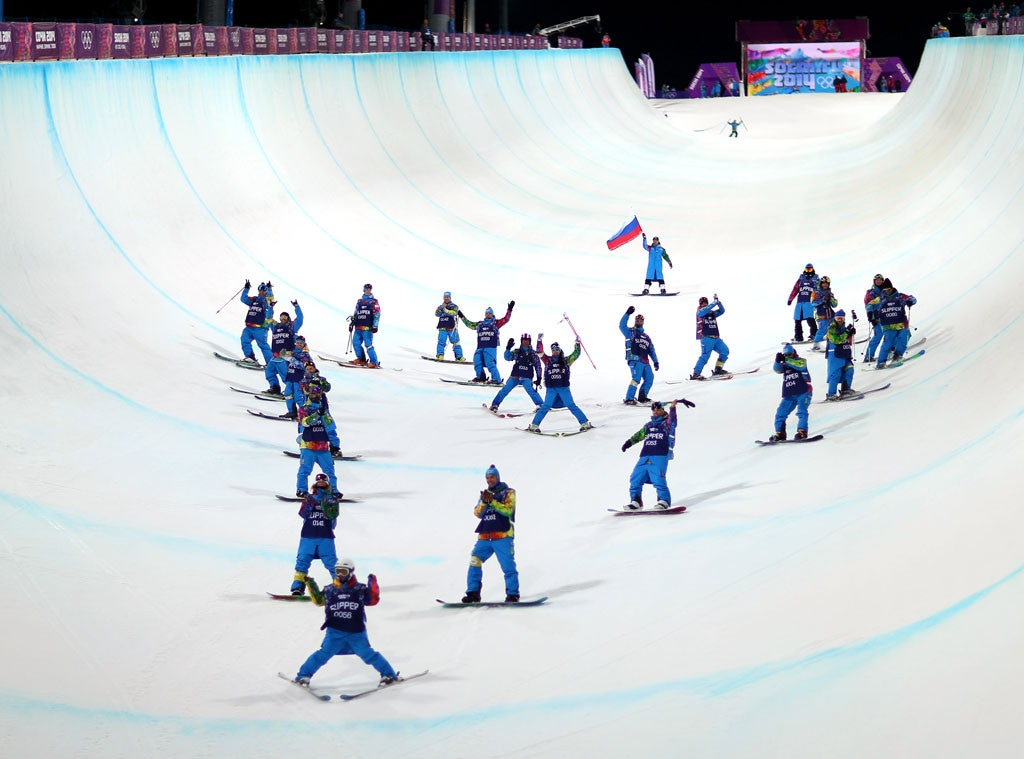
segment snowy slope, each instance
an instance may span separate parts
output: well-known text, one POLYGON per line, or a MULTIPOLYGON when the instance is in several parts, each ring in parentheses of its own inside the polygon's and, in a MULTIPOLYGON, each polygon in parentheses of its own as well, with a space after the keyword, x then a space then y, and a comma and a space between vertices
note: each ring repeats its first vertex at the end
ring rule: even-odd
MULTIPOLYGON (((913 87, 905 95, 832 95, 647 105, 615 50, 74 62, 0 67, 0 140, 6 160, 0 187, 0 337, 7 348, 0 399, 0 582, 6 589, 0 735, 10 756, 271 756, 333 748, 350 757, 569 756, 1019 756, 1024 528, 1012 472, 1021 459, 1022 172, 1024 38, 930 41, 913 87), (279 680, 320 644, 320 610, 265 599, 289 586, 301 520, 272 495, 295 490, 294 427, 244 413, 275 406, 228 390, 229 385, 263 388, 262 376, 213 359, 212 350, 236 354, 245 307, 230 297, 246 280, 273 280, 281 308, 298 298, 313 351, 343 354, 346 316, 368 280, 384 309, 376 346, 386 369, 373 373, 322 365, 346 450, 365 459, 338 467, 343 491, 363 500, 342 510, 337 548, 381 580, 383 601, 369 612, 370 640, 398 669, 432 676, 356 703, 319 705, 279 680), (785 296, 807 260, 829 276, 844 308, 856 307, 876 270, 919 299, 912 321, 929 352, 896 372, 857 374, 855 387, 893 387, 856 403, 812 406, 811 431, 827 437, 813 446, 758 449, 751 442, 770 434, 781 385, 769 362, 793 327, 785 296), (528 436, 478 408, 494 392, 438 382, 471 371, 418 359, 434 351, 434 309, 447 289, 470 318, 518 303, 501 341, 525 332, 571 344, 566 312, 591 352, 573 366, 573 394, 598 429, 566 440, 528 436), (642 310, 661 359, 654 396, 686 395, 669 481, 683 517, 616 519, 605 510, 623 503, 636 453, 619 449, 648 413, 620 405, 628 378, 616 323, 628 304, 642 310), (433 599, 460 597, 475 524, 471 509, 491 462, 519 493, 517 552, 524 594, 552 597, 537 610, 441 610, 433 599), (692 372, 695 297, 715 291, 728 307, 721 324, 736 369, 761 366, 759 374, 720 383, 666 385, 692 372), (603 241, 634 213, 673 255, 672 300, 626 298, 642 283, 645 256, 638 242, 609 254, 603 241), (739 115, 749 128, 730 141, 718 126, 739 115)), ((375 672, 351 657, 329 662, 314 682, 335 693, 376 681, 375 672)), ((502 596, 500 571, 485 565, 484 597, 502 596)), ((810 356, 816 399, 825 395, 824 359, 810 356)), ((566 412, 553 412, 544 429, 574 429, 566 412)), ((533 408, 517 390, 502 408, 533 408)))

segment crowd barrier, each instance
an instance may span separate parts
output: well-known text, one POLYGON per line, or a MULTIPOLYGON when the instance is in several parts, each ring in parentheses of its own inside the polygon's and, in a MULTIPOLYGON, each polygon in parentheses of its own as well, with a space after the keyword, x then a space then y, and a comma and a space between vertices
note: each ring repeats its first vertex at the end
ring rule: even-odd
POLYGON ((1017 16, 999 19, 995 18, 975 21, 971 24, 970 36, 1024 35, 1024 17, 1017 16))
MULTIPOLYGON (((210 27, 197 24, 129 25, 49 22, 0 22, 0 62, 80 59, 112 59, 238 55, 403 52, 420 51, 422 37, 418 32, 324 29, 313 27, 283 28, 210 27)), ((463 33, 444 33, 436 35, 436 51, 447 51, 548 49, 549 39, 541 36, 496 35, 463 33)), ((558 48, 582 48, 582 40, 571 37, 556 37, 558 48)))

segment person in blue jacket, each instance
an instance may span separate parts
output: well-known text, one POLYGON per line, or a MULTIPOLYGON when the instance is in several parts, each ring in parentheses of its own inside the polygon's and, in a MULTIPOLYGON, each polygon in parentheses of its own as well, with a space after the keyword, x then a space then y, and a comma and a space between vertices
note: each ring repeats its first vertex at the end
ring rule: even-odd
POLYGON ((877 357, 876 369, 884 368, 891 352, 892 356, 891 367, 902 366, 903 357, 910 339, 909 318, 908 309, 917 303, 915 296, 899 293, 888 278, 882 282, 882 294, 878 301, 877 311, 884 336, 877 357))
POLYGON ((667 411, 662 403, 656 401, 651 404, 651 419, 622 445, 623 453, 634 444, 643 442, 638 460, 630 476, 629 487, 630 502, 626 507, 631 510, 639 510, 643 508, 642 492, 644 484, 651 484, 655 489, 658 500, 655 509, 668 509, 671 505, 671 494, 666 480, 668 462, 674 457, 675 434, 677 423, 676 400, 672 400, 667 411))
POLYGON ((831 281, 827 275, 820 278, 818 286, 811 296, 811 302, 814 308, 817 329, 812 337, 814 344, 811 350, 816 351, 822 350, 821 344, 825 337, 826 332, 835 312, 834 308, 838 305, 838 301, 831 289, 831 281))
POLYGON ((670 258, 660 242, 658 236, 652 237, 652 244, 648 244, 646 234, 642 234, 642 243, 644 248, 648 253, 648 263, 644 288, 642 294, 646 296, 653 281, 658 281, 660 288, 661 295, 666 293, 662 264, 663 260, 668 263, 670 270, 673 266, 670 258))
POLYGON ((800 357, 793 346, 787 343, 781 352, 776 354, 773 371, 783 375, 782 398, 775 416, 775 432, 768 440, 773 441, 787 440, 786 422, 790 414, 796 410, 799 427, 794 439, 807 439, 809 411, 813 390, 806 360, 800 357))
POLYGON ((358 299, 349 325, 349 330, 353 335, 353 347, 356 357, 351 363, 372 368, 379 368, 379 361, 373 343, 373 337, 378 331, 380 316, 380 306, 378 301, 372 293, 372 284, 364 284, 362 296, 358 299))
POLYGON ((283 393, 286 404, 286 413, 280 416, 290 419, 297 420, 297 409, 304 403, 305 399, 302 383, 306 375, 306 365, 311 359, 308 353, 306 339, 301 335, 294 335, 294 347, 288 360, 284 381, 283 393))
POLYGON ((637 314, 634 319, 634 326, 630 328, 625 327, 625 321, 632 309, 632 305, 627 311, 627 316, 620 320, 620 330, 627 339, 627 359, 631 367, 631 381, 627 389, 626 396, 623 402, 627 405, 635 405, 648 402, 648 394, 654 382, 654 372, 660 368, 653 342, 644 330, 645 321, 643 314, 637 314), (634 357, 631 362, 629 358, 630 354, 634 357), (639 395, 636 394, 639 386, 639 395))
POLYGON ((245 326, 240 337, 243 360, 252 363, 258 363, 252 348, 252 343, 256 343, 263 356, 265 364, 269 364, 272 354, 267 338, 267 332, 273 318, 273 310, 274 298, 271 283, 259 283, 257 296, 249 296, 251 284, 246 280, 239 300, 249 308, 245 318, 245 326))
POLYGON ((377 605, 380 598, 379 586, 374 573, 368 575, 366 584, 358 582, 354 570, 354 560, 344 558, 335 565, 333 582, 321 591, 313 578, 307 577, 306 581, 313 601, 316 605, 325 607, 325 622, 321 628, 326 630, 320 649, 311 654, 301 666, 293 682, 308 687, 311 677, 334 656, 355 655, 380 673, 380 686, 389 685, 402 679, 385 657, 371 647, 366 630, 366 618, 365 607, 377 605))
POLYGON ((295 572, 290 592, 294 596, 304 595, 306 587, 305 581, 312 562, 317 559, 321 560, 328 573, 333 574, 337 559, 334 531, 339 513, 339 495, 333 491, 325 474, 319 472, 310 492, 304 499, 297 513, 303 520, 295 566, 295 572))
POLYGON ((291 302, 297 314, 293 322, 288 312, 282 312, 277 321, 271 321, 270 342, 272 358, 266 363, 265 376, 270 386, 268 393, 276 395, 283 395, 281 384, 287 381, 288 366, 291 355, 295 348, 295 336, 302 327, 304 320, 302 310, 296 299, 291 302))
POLYGON ((499 385, 502 381, 496 360, 501 328, 509 321, 515 304, 514 299, 508 303, 506 314, 500 319, 496 319, 492 307, 487 307, 484 319, 479 322, 469 321, 461 311, 457 311, 457 315, 469 329, 474 330, 477 334, 477 345, 473 358, 476 375, 473 381, 478 382, 486 382, 485 369, 490 373, 490 383, 499 385))
POLYGON ((825 337, 828 386, 825 401, 838 401, 844 395, 851 393, 854 373, 853 354, 853 345, 856 332, 854 325, 847 325, 845 319, 846 315, 844 309, 839 309, 827 329, 825 337))
POLYGON ((298 440, 300 451, 300 461, 297 474, 296 497, 303 497, 307 495, 308 477, 312 473, 314 462, 327 475, 332 490, 338 491, 333 456, 340 452, 340 441, 335 424, 328 410, 323 407, 323 393, 320 385, 311 385, 308 390, 308 395, 304 404, 298 411, 298 424, 301 431, 298 440))
POLYGON ((438 319, 437 325, 438 333, 438 338, 436 350, 436 359, 440 361, 444 359, 446 343, 451 342, 456 362, 465 362, 457 326, 457 319, 459 308, 452 300, 450 291, 445 291, 443 295, 443 301, 435 311, 435 315, 438 319))
POLYGON ((544 381, 546 391, 543 403, 526 429, 531 432, 540 432, 540 424, 552 408, 568 408, 580 424, 580 432, 592 429, 592 425, 584 413, 574 401, 570 387, 571 366, 581 354, 581 345, 577 336, 572 355, 565 356, 557 341, 551 344, 551 355, 546 354, 539 337, 537 351, 545 367, 544 381))
POLYGON ((717 318, 725 313, 724 307, 719 300, 716 293, 714 302, 710 303, 705 295, 699 299, 699 307, 696 313, 696 339, 700 340, 702 352, 695 365, 694 370, 689 379, 694 380, 705 380, 701 373, 712 353, 716 352, 718 356, 712 375, 727 375, 724 365, 730 355, 728 347, 721 338, 717 318))
POLYGON ((883 332, 878 316, 878 305, 882 296, 881 287, 886 277, 879 273, 874 276, 872 287, 867 290, 864 297, 864 303, 869 324, 872 328, 872 336, 869 341, 863 360, 868 363, 874 362, 876 353, 883 336, 883 332))
POLYGON ((515 387, 521 386, 538 407, 543 404, 543 400, 534 388, 540 386, 542 369, 539 354, 533 349, 531 335, 524 333, 521 337, 519 347, 513 353, 514 339, 509 337, 504 354, 504 359, 513 363, 510 376, 503 387, 498 391, 489 408, 493 412, 497 412, 501 403, 515 387))
POLYGON ((477 539, 472 551, 467 577, 467 591, 461 603, 479 603, 481 599, 482 579, 483 575, 482 566, 492 555, 496 556, 504 575, 505 603, 517 603, 520 598, 519 577, 515 559, 514 528, 516 505, 516 491, 502 481, 496 466, 492 464, 485 472, 486 489, 480 491, 480 496, 474 508, 474 514, 479 520, 476 530, 477 539))
POLYGON ((793 318, 795 323, 794 334, 794 342, 803 342, 803 322, 806 322, 809 328, 809 336, 812 340, 817 330, 814 307, 811 301, 812 294, 816 291, 819 283, 819 278, 815 271, 813 264, 808 263, 796 282, 787 301, 787 305, 792 305, 795 298, 796 302, 793 318))

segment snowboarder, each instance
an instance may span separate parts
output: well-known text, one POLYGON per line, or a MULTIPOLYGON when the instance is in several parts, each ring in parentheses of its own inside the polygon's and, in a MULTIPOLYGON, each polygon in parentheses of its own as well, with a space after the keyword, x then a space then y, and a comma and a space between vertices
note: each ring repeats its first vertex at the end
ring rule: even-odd
MULTIPOLYGON (((638 313, 634 319, 634 326, 630 329, 625 327, 626 316, 620 322, 620 331, 627 337, 627 362, 631 353, 635 358, 630 362, 631 370, 631 381, 627 389, 626 397, 623 402, 627 405, 635 405, 648 402, 648 395, 654 380, 654 372, 660 368, 653 342, 644 330, 644 316, 638 313), (636 389, 640 387, 638 396, 636 389)), ((627 316, 631 311, 631 307, 627 311, 627 316)))
POLYGON ((365 606, 375 606, 379 601, 380 593, 376 577, 372 573, 368 575, 366 584, 359 583, 354 572, 354 562, 350 559, 343 559, 334 567, 334 581, 321 591, 313 578, 307 577, 305 581, 315 604, 325 607, 325 622, 321 629, 327 629, 320 648, 309 656, 300 668, 294 682, 307 687, 312 676, 334 656, 343 655, 356 655, 365 663, 375 668, 381 676, 380 686, 388 685, 401 679, 386 658, 371 647, 367 636, 365 606))
POLYGON ((835 401, 852 392, 851 388, 854 374, 853 357, 853 346, 856 330, 854 324, 847 325, 845 321, 846 315, 844 309, 838 309, 826 332, 826 357, 828 373, 828 385, 826 401, 835 401))
POLYGON ((814 318, 814 309, 811 303, 811 295, 817 288, 819 279, 815 272, 813 264, 808 263, 795 284, 787 301, 787 305, 792 305, 795 298, 796 304, 793 317, 795 322, 794 342, 803 342, 803 321, 807 322, 812 340, 818 327, 814 318))
POLYGON ((738 138, 738 126, 743 123, 742 119, 737 120, 727 121, 727 123, 731 129, 729 136, 731 138, 735 137, 738 138))
POLYGON ((814 345, 812 347, 813 352, 822 350, 821 342, 825 339, 825 334, 834 314, 834 308, 839 304, 831 289, 829 276, 824 276, 819 279, 818 287, 811 293, 811 302, 814 307, 817 328, 813 336, 814 345))
POLYGON ((513 363, 511 375, 492 401, 489 409, 496 413, 501 403, 514 387, 521 386, 539 408, 544 402, 533 386, 540 387, 542 369, 539 354, 533 349, 531 335, 524 333, 520 340, 520 347, 513 352, 514 338, 509 338, 504 354, 504 359, 513 363))
POLYGON ((864 300, 868 321, 872 328, 872 336, 869 341, 864 357, 865 362, 874 362, 876 352, 883 336, 883 331, 878 316, 878 305, 883 294, 881 288, 885 278, 881 273, 874 275, 873 286, 865 292, 864 300))
POLYGON ((671 505, 671 496, 666 479, 668 462, 674 457, 675 434, 677 423, 676 400, 672 400, 667 411, 661 402, 656 401, 651 404, 652 418, 642 428, 631 436, 622 446, 623 453, 633 445, 642 441, 643 445, 637 462, 630 476, 629 491, 631 501, 626 507, 631 510, 639 510, 643 509, 642 492, 644 484, 650 484, 655 487, 657 498, 656 509, 668 509, 671 505))
POLYGON ((373 336, 377 333, 380 316, 380 308, 379 303, 372 293, 372 284, 365 284, 362 295, 357 301, 349 326, 349 332, 353 333, 353 347, 356 357, 351 363, 377 369, 379 365, 377 354, 373 346, 373 336))
POLYGON ((340 453, 340 443, 335 424, 328 410, 322 407, 324 396, 321 387, 317 384, 310 386, 305 404, 298 410, 298 422, 301 433, 299 437, 300 459, 296 483, 296 497, 303 497, 307 495, 308 478, 312 471, 315 462, 328 477, 331 489, 337 491, 337 484, 333 456, 340 453))
POLYGON ((311 491, 304 499, 297 513, 303 520, 295 566, 295 574, 290 591, 293 596, 300 596, 305 594, 307 573, 314 559, 320 559, 329 573, 333 574, 337 560, 334 531, 339 513, 339 499, 341 494, 335 493, 326 475, 318 473, 311 491))
POLYGON ((890 366, 894 367, 902 365, 903 356, 906 350, 910 336, 908 308, 918 303, 914 296, 898 292, 887 277, 882 284, 882 294, 876 307, 884 336, 877 357, 876 369, 884 368, 891 350, 893 354, 890 366))
POLYGON ((250 297, 249 292, 251 288, 250 281, 246 280, 239 300, 249 308, 245 318, 245 326, 240 337, 240 341, 244 360, 253 363, 258 363, 251 348, 254 341, 263 355, 265 364, 269 364, 272 354, 267 338, 267 332, 273 316, 273 308, 274 300, 271 282, 261 283, 258 287, 258 295, 250 297))
POLYGON ((270 345, 272 356, 271 360, 266 363, 265 376, 270 386, 268 393, 275 395, 283 395, 281 384, 287 381, 288 366, 291 355, 295 348, 295 335, 302 327, 304 320, 303 314, 297 300, 292 300, 292 304, 296 313, 296 318, 293 322, 288 312, 282 312, 276 322, 272 321, 270 345))
POLYGON ((457 317, 459 308, 451 299, 451 293, 447 290, 443 295, 443 301, 435 311, 435 315, 438 319, 437 327, 438 331, 438 338, 436 350, 436 360, 444 360, 445 347, 447 343, 451 343, 456 361, 465 362, 457 328, 457 317))
POLYGON ((658 281, 661 294, 666 294, 662 265, 662 260, 668 263, 670 269, 674 267, 670 258, 660 243, 658 235, 652 238, 652 244, 648 244, 646 234, 642 234, 642 244, 649 257, 644 288, 642 294, 646 296, 653 281, 658 281))
POLYGON ((538 353, 545 366, 544 382, 546 389, 544 400, 527 429, 532 432, 540 432, 540 424, 552 408, 568 408, 580 424, 580 432, 591 429, 592 425, 584 413, 574 401, 570 388, 570 368, 581 352, 581 345, 577 336, 573 353, 566 357, 557 342, 552 343, 550 356, 545 353, 541 340, 538 341, 538 353))
POLYGON ((487 379, 484 373, 485 367, 490 374, 490 383, 497 384, 502 382, 496 361, 497 349, 499 342, 499 331, 509 320, 516 301, 512 300, 508 303, 506 314, 500 319, 496 319, 492 307, 486 307, 484 320, 478 322, 474 322, 467 319, 461 310, 457 311, 457 315, 469 329, 476 331, 477 335, 477 345, 473 358, 476 375, 473 381, 486 383, 487 379))
POLYGON ((729 349, 720 336, 717 319, 726 312, 715 293, 714 300, 710 305, 706 296, 702 296, 699 300, 699 307, 696 313, 696 339, 700 340, 702 352, 695 365, 694 370, 690 377, 691 380, 705 380, 701 373, 713 351, 718 354, 715 368, 712 372, 713 375, 727 375, 724 365, 729 356, 729 349))
POLYGON ((485 472, 486 489, 481 491, 473 514, 480 519, 476 529, 477 540, 472 551, 467 578, 467 591, 461 603, 476 603, 481 601, 482 575, 482 564, 495 554, 504 575, 506 594, 505 603, 517 603, 520 597, 519 578, 515 560, 514 541, 514 527, 516 504, 516 491, 500 480, 500 473, 493 464, 485 472))
POLYGON ((787 343, 781 352, 776 354, 773 371, 783 374, 782 399, 778 407, 775 418, 775 432, 768 440, 773 441, 787 440, 786 421, 795 408, 799 427, 794 439, 807 439, 808 421, 808 413, 813 391, 810 376, 805 359, 800 358, 793 346, 787 343))

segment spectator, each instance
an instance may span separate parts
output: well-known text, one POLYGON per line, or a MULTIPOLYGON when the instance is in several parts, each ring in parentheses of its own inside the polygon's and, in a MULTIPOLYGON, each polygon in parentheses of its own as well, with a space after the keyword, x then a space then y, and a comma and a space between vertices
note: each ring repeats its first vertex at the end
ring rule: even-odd
POLYGON ((428 19, 424 18, 420 31, 421 39, 421 50, 424 51, 429 48, 432 52, 435 48, 435 39, 430 27, 428 19))

